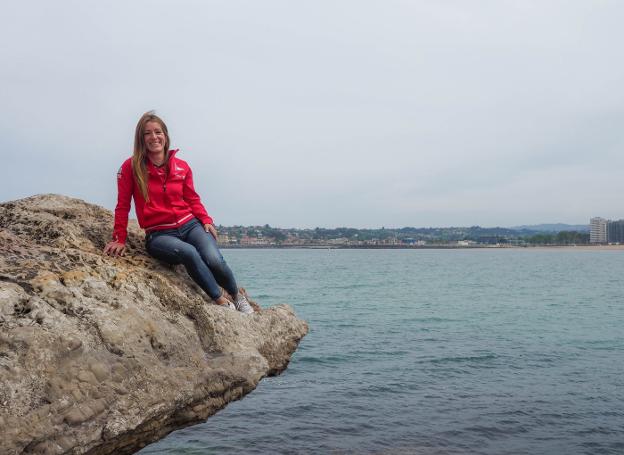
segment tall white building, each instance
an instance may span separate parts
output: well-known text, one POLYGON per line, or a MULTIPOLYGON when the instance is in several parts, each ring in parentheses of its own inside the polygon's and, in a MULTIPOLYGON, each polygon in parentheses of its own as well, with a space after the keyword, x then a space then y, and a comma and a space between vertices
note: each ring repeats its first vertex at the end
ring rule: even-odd
POLYGON ((607 232, 608 220, 600 217, 595 217, 590 219, 590 243, 607 243, 607 232))

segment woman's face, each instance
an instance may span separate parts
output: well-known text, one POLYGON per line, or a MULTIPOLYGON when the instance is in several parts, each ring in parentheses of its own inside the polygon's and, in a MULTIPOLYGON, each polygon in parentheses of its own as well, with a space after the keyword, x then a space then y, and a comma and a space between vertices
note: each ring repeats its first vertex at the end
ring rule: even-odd
POLYGON ((164 148, 166 140, 166 136, 161 126, 158 122, 154 121, 150 121, 146 123, 143 133, 144 142, 145 142, 147 150, 150 154, 159 154, 165 152, 164 148))

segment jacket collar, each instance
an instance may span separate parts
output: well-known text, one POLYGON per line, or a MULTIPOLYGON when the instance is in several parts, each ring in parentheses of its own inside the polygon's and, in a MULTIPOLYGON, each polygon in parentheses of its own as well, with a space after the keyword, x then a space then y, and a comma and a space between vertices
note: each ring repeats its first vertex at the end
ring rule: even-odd
MULTIPOLYGON (((167 164, 169 169, 167 170, 170 172, 172 168, 175 159, 175 155, 179 152, 179 149, 172 149, 167 152, 167 164)), ((152 172, 150 173, 156 172, 157 166, 156 166, 146 157, 145 159, 148 172, 152 172)))

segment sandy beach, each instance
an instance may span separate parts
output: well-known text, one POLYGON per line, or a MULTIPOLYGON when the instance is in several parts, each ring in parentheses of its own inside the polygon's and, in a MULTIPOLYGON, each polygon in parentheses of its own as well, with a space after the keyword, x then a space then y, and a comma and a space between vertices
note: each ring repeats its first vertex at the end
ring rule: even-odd
POLYGON ((615 250, 624 251, 624 245, 578 245, 574 246, 570 245, 564 246, 542 246, 520 247, 517 248, 531 248, 543 250, 571 250, 578 251, 582 250, 589 251, 606 251, 615 250))

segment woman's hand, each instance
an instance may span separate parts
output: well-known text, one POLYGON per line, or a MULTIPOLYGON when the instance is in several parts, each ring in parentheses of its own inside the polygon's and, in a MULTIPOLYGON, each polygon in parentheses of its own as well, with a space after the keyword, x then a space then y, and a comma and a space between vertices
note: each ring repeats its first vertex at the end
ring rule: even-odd
POLYGON ((216 228, 211 224, 205 224, 204 227, 206 232, 210 233, 215 239, 216 241, 218 238, 218 234, 216 228))
POLYGON ((103 249, 104 254, 111 256, 124 256, 126 247, 126 245, 122 243, 115 241, 111 241, 105 246, 104 251, 103 249))

